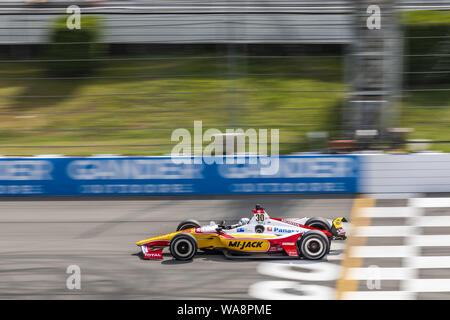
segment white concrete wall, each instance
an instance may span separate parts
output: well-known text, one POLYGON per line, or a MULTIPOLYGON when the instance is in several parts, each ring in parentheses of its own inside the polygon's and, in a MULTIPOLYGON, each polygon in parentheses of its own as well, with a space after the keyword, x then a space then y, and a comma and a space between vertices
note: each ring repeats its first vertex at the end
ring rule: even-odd
MULTIPOLYGON (((103 30, 104 34, 102 41, 109 43, 226 43, 230 42, 261 43, 316 43, 339 44, 351 42, 352 35, 350 28, 351 21, 348 15, 330 14, 231 14, 227 15, 219 14, 150 14, 102 14, 105 25, 103 30)), ((0 44, 40 44, 48 42, 49 25, 58 15, 45 14, 35 15, 5 15, 0 17, 0 44)))
POLYGON ((389 155, 385 154, 373 155, 361 155, 361 169, 360 190, 363 193, 388 193, 417 192, 450 192, 450 154, 437 154, 407 154, 389 155))

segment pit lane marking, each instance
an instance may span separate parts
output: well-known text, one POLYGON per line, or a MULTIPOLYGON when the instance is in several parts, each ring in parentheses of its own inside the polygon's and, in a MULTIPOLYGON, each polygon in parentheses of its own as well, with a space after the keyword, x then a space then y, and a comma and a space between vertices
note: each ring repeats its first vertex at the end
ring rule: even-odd
MULTIPOLYGON (((389 208, 395 211, 395 216, 402 216, 407 218, 406 225, 411 232, 403 235, 405 242, 405 246, 358 246, 351 248, 351 255, 366 258, 375 258, 398 257, 402 258, 402 268, 377 268, 377 275, 380 280, 400 280, 400 289, 396 291, 382 291, 378 290, 362 291, 347 291, 342 294, 342 299, 364 300, 369 299, 388 299, 397 300, 418 299, 420 293, 450 293, 450 279, 444 277, 439 279, 431 278, 421 278, 420 269, 450 269, 450 256, 420 256, 422 247, 430 247, 437 248, 450 246, 450 234, 420 234, 423 227, 444 227, 450 225, 449 216, 423 216, 425 208, 441 208, 450 206, 450 198, 444 199, 440 198, 434 199, 427 198, 425 199, 409 199, 408 207, 398 210, 389 208)), ((370 268, 349 269, 346 276, 351 279, 366 280, 373 279, 370 268)), ((373 218, 390 217, 388 208, 378 208, 375 210, 366 210, 364 215, 373 218)), ((359 234, 376 237, 380 236, 361 228, 359 234)), ((385 226, 388 233, 391 226, 385 226)))
POLYGON ((350 235, 347 240, 347 247, 344 253, 344 258, 341 264, 342 270, 336 286, 336 293, 335 298, 339 300, 343 298, 343 293, 349 291, 356 291, 359 280, 346 279, 350 268, 360 268, 363 262, 362 258, 354 255, 353 256, 349 253, 353 252, 353 247, 365 245, 366 239, 365 237, 352 237, 351 235, 357 233, 359 227, 367 226, 370 225, 370 217, 360 215, 362 214, 363 209, 375 207, 375 199, 369 198, 356 197, 353 203, 350 220, 352 224, 350 231, 350 235))
MULTIPOLYGON (((343 282, 357 285, 362 281, 374 279, 374 270, 378 280, 391 281, 400 281, 400 286, 399 290, 386 291, 382 290, 356 291, 357 287, 352 290, 340 291, 339 299, 363 300, 368 299, 374 300, 378 299, 401 300, 418 299, 420 293, 450 293, 450 279, 443 277, 439 279, 429 278, 421 278, 420 269, 450 269, 450 256, 421 256, 421 247, 428 247, 437 248, 450 246, 450 235, 440 234, 421 234, 421 228, 443 227, 450 222, 448 216, 437 216, 425 217, 423 208, 411 206, 417 204, 429 207, 439 207, 448 201, 438 201, 438 205, 434 206, 429 202, 418 202, 411 198, 408 207, 385 207, 381 208, 361 207, 359 218, 383 218, 402 217, 407 218, 405 222, 405 228, 398 228, 402 226, 365 226, 361 225, 351 228, 360 242, 345 250, 344 259, 349 259, 353 263, 358 260, 362 261, 366 258, 402 258, 401 267, 378 267, 374 269, 352 266, 341 270, 339 281, 343 278, 343 282), (386 237, 398 237, 400 234, 393 234, 394 229, 401 232, 405 242, 405 245, 385 245, 381 246, 365 245, 359 238, 380 237, 380 233, 386 237), (407 235, 406 230, 412 232, 407 235)), ((294 274, 301 271, 303 261, 297 261, 298 267, 267 268, 261 273, 275 277, 300 281, 266 281, 255 284, 252 288, 253 296, 258 298, 279 299, 332 299, 336 297, 337 290, 325 285, 321 286, 314 283, 304 282, 312 279, 304 274, 294 274), (266 289, 271 289, 258 295, 258 290, 266 289), (300 293, 289 293, 286 288, 300 293)), ((326 261, 317 263, 317 268, 313 267, 312 273, 317 273, 314 278, 315 281, 324 281, 336 275, 338 264, 331 268, 326 261), (324 273, 327 269, 329 273, 323 278, 319 273, 324 273)), ((331 253, 328 257, 329 261, 342 259, 342 255, 331 253)), ((346 243, 336 243, 340 249, 346 243)), ((357 218, 353 219, 353 223, 358 222, 357 218)), ((348 262, 344 260, 342 264, 343 266, 348 262)))

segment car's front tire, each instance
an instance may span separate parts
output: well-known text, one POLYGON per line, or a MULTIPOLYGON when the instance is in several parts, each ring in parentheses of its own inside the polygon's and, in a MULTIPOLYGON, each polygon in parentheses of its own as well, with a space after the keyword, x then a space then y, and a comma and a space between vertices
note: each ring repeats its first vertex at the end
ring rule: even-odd
POLYGON ((180 231, 193 228, 197 228, 201 227, 200 223, 196 220, 192 219, 187 219, 189 220, 185 220, 181 221, 177 227, 176 231, 180 231))
POLYGON ((180 233, 173 237, 170 243, 169 249, 172 256, 177 260, 185 261, 193 258, 197 251, 198 247, 196 239, 191 234, 187 233, 180 233))
POLYGON ((315 230, 309 230, 300 237, 297 242, 297 249, 299 256, 303 257, 310 260, 319 260, 323 258, 329 251, 329 247, 330 243, 328 239, 321 231, 315 230))

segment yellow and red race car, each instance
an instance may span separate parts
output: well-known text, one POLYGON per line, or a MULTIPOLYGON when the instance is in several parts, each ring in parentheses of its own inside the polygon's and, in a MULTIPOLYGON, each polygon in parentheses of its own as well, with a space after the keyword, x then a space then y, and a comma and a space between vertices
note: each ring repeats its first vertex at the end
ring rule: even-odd
POLYGON ((180 223, 176 232, 146 239, 135 243, 141 248, 144 259, 162 259, 162 250, 168 246, 171 254, 176 260, 191 260, 199 250, 217 250, 223 252, 226 257, 245 257, 264 254, 273 257, 294 257, 315 260, 321 259, 329 253, 331 240, 346 240, 346 234, 342 226, 342 222, 347 222, 343 216, 330 221, 321 217, 292 219, 282 219, 270 217, 260 205, 256 205, 252 219, 242 218, 236 225, 226 225, 223 221, 220 225, 213 222, 203 227, 196 220, 187 220, 180 223))

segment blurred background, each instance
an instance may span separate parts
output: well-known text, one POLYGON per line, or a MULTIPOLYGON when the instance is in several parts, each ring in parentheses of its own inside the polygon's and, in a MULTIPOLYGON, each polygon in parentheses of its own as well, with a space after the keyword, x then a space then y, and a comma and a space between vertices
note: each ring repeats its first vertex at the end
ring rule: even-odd
POLYGON ((450 14, 448 1, 374 1, 382 6, 380 30, 368 30, 367 25, 369 1, 137 1, 29 1, 1 1, 0 45, 0 155, 60 154, 65 155, 116 154, 129 155, 163 155, 169 153, 175 143, 170 141, 171 132, 177 128, 193 128, 193 120, 202 120, 204 128, 280 128, 280 154, 310 151, 329 152, 349 152, 372 149, 387 152, 423 151, 429 150, 450 151, 450 93, 450 14), (81 10, 81 29, 68 30, 66 8, 76 4, 81 10))
POLYGON ((450 299, 450 4, 448 0, 362 0, 222 1, 210 0, 100 1, 0 0, 0 156, 0 294, 0 299, 124 299, 129 298, 180 299, 450 299), (167 253, 162 261, 141 261, 135 241, 174 231, 180 221, 193 218, 206 225, 211 220, 233 222, 249 216, 256 203, 261 203, 272 217, 346 217, 351 223, 349 240, 333 242, 328 259, 313 264, 300 260, 284 262, 231 261, 220 255, 199 254, 193 261, 181 265, 167 253), (269 128, 280 129, 280 154, 297 156, 281 157, 282 176, 262 177, 246 167, 220 170, 219 166, 175 166, 169 158, 116 156, 167 156, 175 145, 170 136, 177 127, 193 130, 194 120, 202 120, 204 129, 269 128), (82 290, 69 290, 66 285, 68 265, 80 266, 82 274, 82 290), (80 12, 80 28, 69 29, 77 23, 76 12, 80 12), (97 156, 80 158, 54 156, 97 156))

